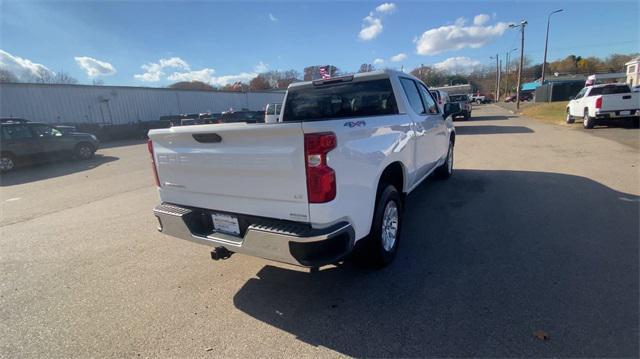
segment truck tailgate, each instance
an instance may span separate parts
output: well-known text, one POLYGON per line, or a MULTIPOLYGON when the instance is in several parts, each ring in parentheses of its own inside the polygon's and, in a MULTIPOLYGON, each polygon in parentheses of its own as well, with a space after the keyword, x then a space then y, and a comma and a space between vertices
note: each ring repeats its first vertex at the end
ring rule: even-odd
POLYGON ((614 94, 602 95, 602 111, 610 111, 629 110, 636 109, 640 108, 640 98, 638 93, 624 93, 620 94, 614 94))
POLYGON ((304 139, 301 124, 259 124, 231 123, 225 124, 177 127, 149 131, 149 137, 153 142, 154 153, 160 184, 160 197, 164 202, 228 212, 307 222, 309 217, 308 210, 304 153, 304 139))

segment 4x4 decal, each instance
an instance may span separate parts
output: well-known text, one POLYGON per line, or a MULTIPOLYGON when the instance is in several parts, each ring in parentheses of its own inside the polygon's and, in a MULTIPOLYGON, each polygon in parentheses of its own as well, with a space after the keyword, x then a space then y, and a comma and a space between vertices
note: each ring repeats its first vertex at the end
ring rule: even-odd
POLYGON ((343 124, 345 125, 343 126, 351 128, 358 127, 362 127, 366 126, 366 122, 364 121, 350 121, 343 124))

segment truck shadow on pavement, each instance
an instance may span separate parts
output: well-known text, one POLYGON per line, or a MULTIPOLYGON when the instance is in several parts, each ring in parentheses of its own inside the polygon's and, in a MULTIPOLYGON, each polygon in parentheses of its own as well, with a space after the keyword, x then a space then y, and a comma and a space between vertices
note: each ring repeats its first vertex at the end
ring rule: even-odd
POLYGON ((17 168, 8 173, 4 173, 0 175, 0 187, 12 186, 66 175, 78 172, 89 170, 108 163, 118 160, 118 157, 97 154, 91 159, 82 161, 78 160, 62 159, 58 159, 45 163, 31 163, 22 167, 17 168))
POLYGON ((635 357, 638 353, 639 197, 617 191, 584 177, 551 173, 511 171, 458 170, 449 181, 427 181, 408 197, 401 246, 395 262, 381 270, 366 270, 348 263, 323 268, 318 274, 267 265, 234 296, 234 305, 244 313, 296 336, 299 340, 355 357, 483 357, 530 356, 635 357), (537 340, 532 333, 539 330, 549 333, 549 341, 537 340))
POLYGON ((461 126, 456 126, 456 135, 476 135, 499 134, 527 134, 534 133, 533 129, 523 126, 505 126, 483 125, 479 126, 467 125, 463 125, 461 126))

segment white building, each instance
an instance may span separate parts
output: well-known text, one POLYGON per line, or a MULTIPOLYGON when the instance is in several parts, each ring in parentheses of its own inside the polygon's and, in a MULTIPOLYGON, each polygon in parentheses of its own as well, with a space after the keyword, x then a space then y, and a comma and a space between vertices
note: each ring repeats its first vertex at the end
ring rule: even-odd
POLYGON ((640 57, 637 57, 630 61, 626 63, 626 77, 627 79, 626 81, 631 87, 640 85, 640 57))
POLYGON ((0 117, 12 117, 47 123, 67 123, 111 125, 135 123, 158 120, 159 116, 210 112, 217 113, 231 109, 264 110, 266 104, 283 102, 284 91, 264 92, 233 92, 211 91, 177 90, 165 88, 151 88, 139 87, 43 84, 2 83, 0 87, 0 117))

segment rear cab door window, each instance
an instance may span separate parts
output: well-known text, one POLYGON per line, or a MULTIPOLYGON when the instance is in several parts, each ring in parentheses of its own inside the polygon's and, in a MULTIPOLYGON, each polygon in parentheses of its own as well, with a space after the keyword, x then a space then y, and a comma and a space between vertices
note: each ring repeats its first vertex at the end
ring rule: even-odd
POLYGON ((435 100, 432 96, 431 92, 422 84, 418 82, 419 91, 420 89, 420 94, 422 95, 423 103, 427 113, 432 115, 435 114, 439 114, 439 109, 435 100))
POLYGON ((409 103, 414 112, 419 115, 425 115, 427 112, 416 84, 413 80, 406 78, 399 78, 406 96, 409 103))

